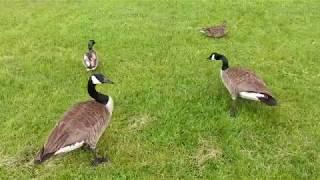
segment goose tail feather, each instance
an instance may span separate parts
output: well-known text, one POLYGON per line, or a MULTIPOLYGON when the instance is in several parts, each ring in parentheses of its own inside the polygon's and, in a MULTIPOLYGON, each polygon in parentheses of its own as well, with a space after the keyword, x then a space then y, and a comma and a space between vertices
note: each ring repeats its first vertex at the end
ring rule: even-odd
POLYGON ((200 33, 206 34, 207 32, 203 29, 199 30, 200 33))
POLYGON ((276 106, 277 104, 277 100, 271 96, 267 96, 269 95, 262 97, 258 97, 259 100, 267 105, 272 106, 276 106))
POLYGON ((48 159, 53 155, 55 154, 53 153, 45 153, 44 148, 43 146, 42 148, 37 155, 34 160, 35 165, 36 164, 40 164, 48 159))

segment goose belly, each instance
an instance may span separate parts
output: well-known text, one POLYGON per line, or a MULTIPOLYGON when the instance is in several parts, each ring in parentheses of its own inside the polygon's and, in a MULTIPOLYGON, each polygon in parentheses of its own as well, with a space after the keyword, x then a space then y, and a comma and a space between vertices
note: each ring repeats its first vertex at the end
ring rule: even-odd
POLYGON ((67 146, 64 147, 59 149, 59 150, 54 153, 54 155, 58 155, 57 154, 69 152, 79 148, 84 144, 84 141, 80 141, 82 142, 77 142, 74 144, 67 146))
POLYGON ((250 92, 240 92, 239 94, 241 98, 252 100, 259 101, 259 97, 265 97, 265 95, 260 93, 250 92))

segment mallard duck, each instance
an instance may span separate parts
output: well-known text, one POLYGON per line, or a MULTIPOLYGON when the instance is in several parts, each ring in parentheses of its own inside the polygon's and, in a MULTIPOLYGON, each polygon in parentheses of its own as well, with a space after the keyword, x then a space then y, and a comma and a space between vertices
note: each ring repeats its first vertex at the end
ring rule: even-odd
POLYGON ((223 23, 223 24, 215 26, 204 28, 199 31, 202 33, 203 33, 209 37, 220 38, 226 35, 227 33, 227 29, 226 22, 223 23))
POLYGON ((113 110, 113 101, 111 97, 103 94, 96 91, 95 86, 104 83, 114 83, 102 74, 94 74, 89 78, 87 87, 89 95, 94 99, 75 104, 70 110, 66 112, 62 118, 50 134, 48 139, 35 158, 35 163, 41 163, 55 155, 66 153, 81 147, 86 147, 94 154, 93 166, 108 160, 106 157, 98 157, 96 150, 96 145, 99 139, 110 122, 113 110))
POLYGON ((97 68, 98 64, 98 58, 94 49, 93 48, 93 47, 95 43, 95 41, 93 40, 89 40, 88 45, 88 52, 84 54, 84 56, 83 63, 87 70, 88 71, 95 70, 97 68))
POLYGON ((232 100, 232 105, 230 110, 230 114, 233 118, 235 116, 237 111, 236 108, 236 99, 240 96, 241 98, 258 101, 270 106, 274 106, 277 105, 277 101, 274 97, 271 92, 266 86, 265 82, 253 72, 247 69, 240 68, 236 67, 230 68, 228 63, 228 59, 224 55, 216 53, 213 53, 207 58, 212 61, 218 60, 222 60, 221 78, 225 86, 229 92, 233 101, 232 100))

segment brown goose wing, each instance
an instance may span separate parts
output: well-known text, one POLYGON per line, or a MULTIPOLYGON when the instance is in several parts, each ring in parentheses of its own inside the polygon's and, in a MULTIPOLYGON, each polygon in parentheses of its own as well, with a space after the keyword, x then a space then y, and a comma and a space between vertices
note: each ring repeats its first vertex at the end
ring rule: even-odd
POLYGON ((226 74, 229 80, 233 87, 235 87, 237 92, 254 92, 266 94, 270 96, 272 96, 272 93, 268 90, 264 81, 258 76, 253 72, 247 69, 237 68, 229 68, 226 70, 226 74))
POLYGON ((61 148, 80 142, 85 141, 90 138, 91 135, 99 129, 100 125, 104 125, 107 116, 107 112, 103 104, 101 104, 95 101, 88 101, 77 104, 69 111, 67 111, 61 120, 53 130, 49 137, 47 142, 39 153, 37 159, 41 161, 45 156, 53 154, 61 148))

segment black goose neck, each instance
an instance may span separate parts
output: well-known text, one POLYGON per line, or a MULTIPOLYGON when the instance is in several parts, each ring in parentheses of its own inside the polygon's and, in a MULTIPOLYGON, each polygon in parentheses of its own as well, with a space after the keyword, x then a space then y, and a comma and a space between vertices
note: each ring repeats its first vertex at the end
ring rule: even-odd
POLYGON ((228 61, 228 59, 224 56, 223 56, 220 58, 222 62, 222 70, 225 70, 229 68, 228 61))
POLYGON ((109 97, 108 96, 101 93, 97 92, 95 87, 96 85, 92 83, 92 82, 91 78, 88 82, 88 92, 90 96, 98 102, 103 104, 107 104, 109 99, 109 97))

